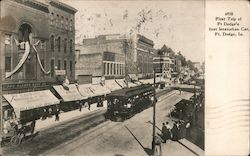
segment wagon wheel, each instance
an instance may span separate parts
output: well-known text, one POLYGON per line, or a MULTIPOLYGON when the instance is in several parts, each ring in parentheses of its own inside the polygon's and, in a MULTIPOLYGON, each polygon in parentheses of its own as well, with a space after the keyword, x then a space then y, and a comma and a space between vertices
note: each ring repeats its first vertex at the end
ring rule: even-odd
POLYGON ((20 144, 22 139, 20 139, 22 138, 17 135, 14 136, 12 136, 10 141, 11 145, 16 146, 20 144))

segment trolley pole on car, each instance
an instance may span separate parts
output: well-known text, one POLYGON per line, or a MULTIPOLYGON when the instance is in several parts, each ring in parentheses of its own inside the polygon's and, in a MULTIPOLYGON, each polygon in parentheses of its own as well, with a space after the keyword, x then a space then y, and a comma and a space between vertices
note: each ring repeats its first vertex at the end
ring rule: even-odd
POLYGON ((155 88, 156 84, 155 86, 156 81, 155 76, 155 69, 153 72, 154 81, 153 88, 154 86, 154 91, 153 106, 153 132, 152 137, 153 135, 152 144, 152 150, 153 156, 155 153, 155 132, 156 124, 155 120, 156 116, 155 117, 156 111, 156 93, 155 88))

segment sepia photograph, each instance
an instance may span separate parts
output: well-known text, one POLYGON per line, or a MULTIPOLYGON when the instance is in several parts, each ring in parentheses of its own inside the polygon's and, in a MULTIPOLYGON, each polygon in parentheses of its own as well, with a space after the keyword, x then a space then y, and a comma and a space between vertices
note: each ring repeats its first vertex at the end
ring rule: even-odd
MULTIPOLYGON (((214 36, 239 36, 249 37, 249 30, 247 25, 238 32, 233 33, 237 28, 228 30, 228 26, 237 27, 237 23, 229 23, 233 18, 228 19, 221 16, 213 19, 219 27, 206 27, 206 1, 182 1, 178 0, 152 1, 143 1, 53 0, 0 0, 0 108, 1 112, 0 127, 0 156, 24 156, 29 155, 52 156, 182 156, 204 156, 206 151, 205 126, 211 126, 210 122, 205 123, 205 117, 211 108, 205 109, 205 89, 210 86, 205 85, 205 59, 215 57, 206 52, 206 33, 208 29, 214 36)), ((214 118, 213 114, 208 113, 208 118, 214 118)), ((244 107, 250 102, 247 98, 244 107)), ((229 11, 228 16, 233 15, 229 11)), ((249 121, 247 117, 243 119, 249 121)))

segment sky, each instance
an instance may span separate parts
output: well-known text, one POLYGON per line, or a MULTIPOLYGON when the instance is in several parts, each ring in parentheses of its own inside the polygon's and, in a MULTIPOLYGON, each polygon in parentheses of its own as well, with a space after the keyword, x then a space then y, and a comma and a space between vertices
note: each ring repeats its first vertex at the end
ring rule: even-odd
POLYGON ((205 53, 205 29, 204 6, 204 1, 179 1, 175 0, 169 1, 92 1, 70 0, 61 0, 65 3, 77 9, 78 11, 75 16, 76 43, 80 43, 85 38, 92 38, 99 35, 108 34, 125 34, 130 35, 134 33, 139 33, 154 41, 154 48, 161 48, 164 44, 168 47, 172 48, 175 53, 180 52, 187 58, 194 62, 200 62, 204 61, 205 53))

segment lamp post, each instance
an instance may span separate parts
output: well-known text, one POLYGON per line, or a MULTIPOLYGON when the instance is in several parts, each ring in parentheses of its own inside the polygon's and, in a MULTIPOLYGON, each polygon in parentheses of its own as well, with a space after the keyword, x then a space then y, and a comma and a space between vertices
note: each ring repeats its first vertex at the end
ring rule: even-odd
POLYGON ((154 155, 155 153, 155 130, 156 126, 154 125, 156 125, 155 120, 156 116, 155 118, 156 110, 156 96, 155 85, 156 81, 155 76, 155 69, 153 72, 154 79, 154 83, 153 88, 154 86, 154 91, 153 106, 153 132, 152 137, 153 135, 152 144, 152 149, 154 155))

